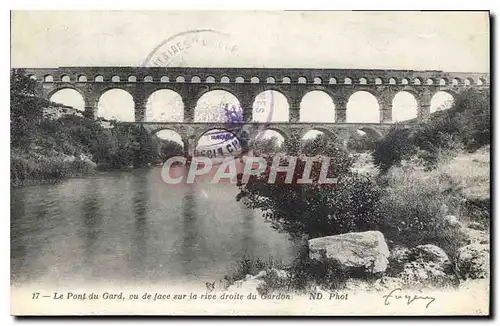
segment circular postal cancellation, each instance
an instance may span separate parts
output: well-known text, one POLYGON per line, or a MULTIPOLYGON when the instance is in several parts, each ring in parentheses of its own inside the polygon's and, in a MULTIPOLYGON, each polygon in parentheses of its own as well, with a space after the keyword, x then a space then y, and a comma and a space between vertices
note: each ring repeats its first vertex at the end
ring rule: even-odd
MULTIPOLYGON (((224 128, 206 131, 196 145, 194 156, 201 156, 210 158, 216 164, 221 162, 228 157, 237 157, 250 154, 245 149, 243 142, 255 141, 263 137, 266 128, 266 124, 271 122, 274 109, 274 98, 272 92, 263 92, 255 96, 252 109, 254 117, 258 116, 260 124, 255 139, 251 140, 244 139, 249 133, 253 120, 243 121, 243 110, 238 99, 233 96, 222 96, 217 103, 198 100, 195 110, 195 121, 200 122, 220 122, 224 123, 224 128)), ((237 66, 239 57, 238 50, 238 44, 232 35, 209 29, 200 29, 185 31, 174 35, 164 40, 154 48, 143 63, 144 67, 162 67, 167 70, 173 67, 212 67, 216 68, 237 66)), ((209 83, 214 84, 221 82, 214 79, 209 83)), ((213 90, 219 90, 216 86, 213 90)), ((198 81, 202 83, 207 81, 198 81)))

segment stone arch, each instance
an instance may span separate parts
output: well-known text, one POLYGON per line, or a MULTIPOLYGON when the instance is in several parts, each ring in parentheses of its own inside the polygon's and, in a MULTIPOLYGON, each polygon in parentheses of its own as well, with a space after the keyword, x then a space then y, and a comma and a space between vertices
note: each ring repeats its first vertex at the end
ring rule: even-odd
POLYGON ((321 78, 319 77, 315 77, 313 81, 313 84, 322 84, 323 82, 321 78))
POLYGON ((48 74, 44 76, 44 82, 53 82, 54 80, 53 81, 53 76, 49 74, 48 74))
POLYGON ((367 79, 364 77, 363 77, 359 79, 359 84, 364 85, 368 84, 367 83, 367 79))
POLYGON ((435 82, 433 78, 427 78, 426 83, 426 85, 433 85, 435 82))
POLYGON ((118 75, 114 75, 113 77, 112 75, 111 81, 114 82, 120 82, 120 77, 118 75))
POLYGON ((273 84, 277 81, 276 80, 274 77, 270 76, 268 78, 267 76, 266 83, 269 84, 273 84))
POLYGON ((482 86, 483 85, 487 82, 486 81, 484 78, 478 78, 476 82, 476 85, 482 86))
POLYGON ((195 149, 195 156, 206 156, 210 158, 214 158, 235 155, 230 153, 236 149, 238 156, 243 150, 243 144, 242 139, 231 130, 221 127, 213 127, 202 131, 200 134, 195 135, 194 139, 195 141, 194 145, 195 149), (205 139, 206 144, 203 143, 202 138, 210 136, 211 139, 205 139), (212 137, 222 136, 222 139, 213 139, 212 137), (209 148, 199 150, 200 146, 205 146, 209 148), (232 147, 231 151, 227 148, 228 144, 232 147))
POLYGON ((207 83, 215 83, 215 78, 212 76, 208 76, 205 81, 207 83))
POLYGON ((376 140, 377 140, 383 137, 383 133, 381 131, 374 127, 366 126, 361 126, 363 127, 356 129, 359 130, 360 130, 366 133, 371 137, 376 140))
POLYGON ((243 77, 239 76, 237 78, 236 76, 235 83, 244 83, 245 81, 243 77))
POLYGON ((380 123, 380 106, 379 101, 376 95, 371 90, 366 89, 353 92, 349 97, 346 107, 346 122, 351 123, 380 123))
POLYGON ((337 84, 337 79, 335 77, 331 77, 330 79, 329 77, 329 84, 337 84))
POLYGON ((291 78, 289 77, 283 77, 282 82, 284 84, 290 84, 291 82, 291 78))
POLYGON ((395 78, 391 77, 389 80, 389 84, 393 85, 397 84, 397 82, 395 78))
POLYGON ((412 119, 418 117, 418 103, 415 95, 413 92, 404 90, 395 94, 395 95, 392 101, 392 119, 394 122, 398 122, 412 119))
POLYGON ((352 84, 352 79, 348 77, 347 76, 344 80, 344 84, 352 84))
POLYGON ((403 85, 409 85, 409 79, 407 78, 402 78, 401 83, 403 85))
POLYGON ((177 91, 166 88, 159 88, 150 93, 147 99, 146 103, 145 122, 182 122, 184 119, 184 112, 185 106, 181 95, 177 91))
POLYGON ((474 82, 472 78, 467 78, 465 79, 464 80, 464 85, 468 86, 473 85, 474 82))
MULTIPOLYGON (((175 128, 169 127, 159 127, 159 128, 151 130, 150 133, 155 136, 161 139, 175 142, 182 146, 183 153, 187 151, 188 142, 186 138, 177 130, 175 128), (162 138, 161 135, 162 132, 164 135, 162 138), (169 138, 165 137, 165 136, 170 136, 169 138)), ((157 148, 158 152, 161 148, 157 148)), ((159 147, 161 146, 161 143, 157 145, 160 145, 159 147)))
POLYGON ((161 76, 160 81, 162 83, 168 83, 169 81, 169 77, 167 76, 161 76))
POLYGON ((414 78, 413 83, 415 85, 420 85, 422 84, 422 80, 421 79, 417 77, 418 78, 414 78))
POLYGON ((94 78, 94 82, 102 82, 104 81, 104 77, 101 75, 96 75, 94 78))
POLYGON ((177 76, 175 82, 178 83, 184 83, 185 81, 185 77, 183 76, 177 76))
POLYGON ((252 103, 253 117, 253 121, 258 122, 288 122, 289 120, 290 101, 287 93, 284 92, 275 86, 269 86, 257 94, 255 96, 252 103))
POLYGON ((254 78, 253 76, 250 80, 250 83, 260 83, 260 82, 259 78, 254 76, 254 78))
POLYGON ((81 111, 85 111, 85 98, 83 92, 75 87, 71 86, 72 87, 64 87, 58 88, 50 92, 48 97, 49 101, 62 104, 66 106, 69 106, 81 111))
POLYGON ((377 85, 381 85, 383 82, 381 78, 377 77, 376 79, 375 77, 375 84, 377 85))
POLYGON ((382 138, 382 133, 373 127, 365 126, 361 126, 361 128, 354 129, 347 133, 343 133, 342 138, 345 147, 351 150, 362 151, 373 150, 377 141, 382 138))
POLYGON ((304 77, 302 76, 298 78, 297 83, 300 84, 305 84, 307 83, 307 79, 304 77))
POLYGON ((331 95, 325 91, 321 90, 313 90, 308 92, 301 98, 300 107, 300 122, 326 122, 335 123, 335 117, 336 107, 333 99, 331 95), (321 120, 315 119, 318 117, 327 118, 326 120, 321 120))
POLYGON ((222 76, 220 82, 221 83, 226 83, 224 84, 230 83, 230 78, 227 76, 222 76))
POLYGON ((87 82, 87 76, 85 75, 79 75, 77 79, 79 83, 80 82, 87 82))
POLYGON ((143 80, 145 82, 153 82, 153 77, 149 75, 147 76, 145 76, 143 80))
POLYGON ((128 82, 137 82, 137 77, 133 75, 130 75, 128 78, 128 82))
POLYGON ((440 90, 432 94, 430 104, 430 112, 432 113, 434 112, 448 109, 452 107, 455 101, 456 97, 457 94, 449 90, 440 90))
POLYGON ((61 81, 64 82, 68 83, 71 82, 71 78, 67 75, 63 74, 65 75, 61 75, 61 81))
POLYGON ((258 131, 258 133, 250 140, 253 142, 259 139, 259 134, 265 133, 267 131, 273 131, 277 133, 281 136, 282 136, 284 141, 288 140, 290 138, 290 134, 282 128, 275 126, 269 126, 271 127, 266 127, 258 131))
MULTIPOLYGON (((196 104, 194 110, 194 122, 227 122, 229 118, 243 120, 241 104, 236 93, 229 87, 218 86, 206 90, 200 94, 199 98, 196 99, 196 104), (228 110, 235 111, 235 117, 228 117, 228 110)), ((232 120, 230 122, 238 122, 232 120)))
POLYGON ((439 80, 439 84, 440 86, 444 86, 448 84, 448 80, 445 78, 440 78, 439 80))
POLYGON ((301 140, 303 140, 305 135, 310 132, 313 131, 317 131, 322 133, 327 136, 330 140, 335 141, 339 135, 332 130, 325 128, 321 127, 317 127, 313 126, 312 128, 309 128, 302 131, 300 135, 301 140))
POLYGON ((107 119, 114 119, 131 122, 135 121, 135 104, 134 99, 131 93, 124 89, 119 87, 109 87, 102 90, 97 101, 97 116, 107 119))
POLYGON ((461 79, 457 78, 453 78, 452 80, 452 84, 453 86, 457 86, 461 84, 461 79))

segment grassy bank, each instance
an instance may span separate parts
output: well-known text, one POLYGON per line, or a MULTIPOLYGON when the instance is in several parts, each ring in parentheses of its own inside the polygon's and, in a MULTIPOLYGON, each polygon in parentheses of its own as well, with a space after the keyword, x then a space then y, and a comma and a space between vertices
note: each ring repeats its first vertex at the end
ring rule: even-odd
POLYGON ((103 169, 120 169, 128 167, 144 167, 163 159, 159 154, 160 147, 164 152, 172 149, 172 144, 163 142, 156 137, 151 135, 141 126, 125 124, 115 121, 108 121, 89 119, 74 110, 46 100, 37 96, 36 90, 36 82, 25 76, 20 72, 14 72, 11 76, 11 110, 10 114, 11 140, 11 184, 15 186, 34 183, 58 181, 70 177, 92 173, 96 168, 103 169), (55 112, 58 114, 47 114, 47 112, 55 112))

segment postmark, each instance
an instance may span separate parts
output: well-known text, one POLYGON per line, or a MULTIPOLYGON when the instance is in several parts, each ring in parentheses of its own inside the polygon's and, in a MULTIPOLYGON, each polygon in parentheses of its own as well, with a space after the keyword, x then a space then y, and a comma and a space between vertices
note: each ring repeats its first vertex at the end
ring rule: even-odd
MULTIPOLYGON (((243 109, 240 104, 224 99, 215 107, 206 107, 200 108, 197 103, 196 109, 204 111, 205 115, 202 120, 223 122, 225 127, 223 129, 205 132, 202 137, 209 137, 211 149, 195 151, 195 156, 204 154, 216 156, 238 156, 249 153, 245 150, 248 146, 241 147, 242 143, 249 144, 248 142, 257 141, 264 136, 264 132, 272 119, 274 108, 274 99, 273 92, 265 92, 257 95, 251 108, 244 108, 253 111, 253 115, 265 115, 264 119, 259 126, 254 139, 244 139, 248 134, 253 122, 250 118, 243 120, 243 109), (240 151, 223 151, 226 142, 240 146, 240 151)), ((164 67, 168 73, 169 68, 177 66, 197 66, 197 58, 212 54, 211 58, 217 58, 238 57, 238 44, 230 34, 211 29, 199 29, 186 31, 176 34, 160 42, 151 52, 143 62, 143 66, 164 67)), ((215 83, 222 82, 213 80, 215 83)))

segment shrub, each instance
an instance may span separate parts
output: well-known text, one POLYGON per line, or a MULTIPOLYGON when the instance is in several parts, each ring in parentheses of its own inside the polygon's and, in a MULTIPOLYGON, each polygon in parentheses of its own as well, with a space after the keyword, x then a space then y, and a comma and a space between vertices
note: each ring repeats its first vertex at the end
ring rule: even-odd
POLYGON ((457 248, 465 243, 465 237, 460 231, 446 223, 444 217, 448 214, 460 214, 462 199, 454 186, 445 180, 447 176, 436 173, 430 173, 410 167, 393 168, 383 177, 386 186, 381 197, 381 210, 383 215, 380 228, 386 237, 395 243, 410 247, 421 244, 434 244, 444 249, 449 255, 453 255, 457 248))
POLYGON ((57 181, 72 176, 77 176, 89 173, 93 171, 93 166, 88 162, 80 160, 69 161, 65 161, 65 157, 58 156, 54 157, 38 156, 31 156, 15 152, 11 154, 11 182, 16 185, 21 184, 27 181, 57 181))
POLYGON ((409 158, 417 152, 417 150, 413 142, 411 135, 411 130, 402 128, 396 126, 390 130, 388 134, 375 145, 375 149, 372 155, 373 157, 374 164, 379 167, 380 171, 384 173, 392 166, 398 164, 403 160, 409 158))
POLYGON ((474 151, 485 145, 490 143, 491 138, 490 103, 490 90, 479 91, 470 89, 458 95, 453 105, 450 109, 433 113, 428 121, 420 125, 412 132, 398 128, 392 129, 377 145, 373 155, 375 164, 380 167, 381 172, 385 173, 389 168, 412 156, 418 152, 419 157, 425 160, 428 168, 435 168, 439 160, 446 159, 455 156, 464 148, 470 151, 474 151))
MULTIPOLYGON (((352 161, 349 156, 340 150, 336 149, 340 155, 330 156, 329 177, 335 176, 338 180, 336 184, 297 184, 296 180, 301 177, 306 161, 298 158, 293 181, 288 184, 281 182, 285 178, 285 173, 278 173, 277 182, 273 184, 268 183, 270 171, 269 167, 261 176, 251 178, 247 184, 239 184, 240 192, 237 197, 238 200, 245 198, 245 205, 250 208, 263 210, 265 217, 275 229, 299 237, 305 235, 312 238, 322 236, 355 231, 363 231, 376 228, 379 216, 377 208, 379 193, 378 187, 374 181, 351 171, 352 161)), ((315 161, 311 174, 311 179, 316 180, 320 173, 321 163, 315 161)), ((267 157, 268 165, 271 166, 272 158, 267 157)))
POLYGON ((251 259, 246 257, 236 263, 236 269, 229 275, 227 275, 223 278, 230 284, 240 280, 245 279, 246 275, 255 275, 264 270, 266 273, 261 279, 264 283, 258 286, 257 290, 261 294, 295 292, 306 293, 312 288, 315 292, 316 286, 320 286, 326 289, 333 290, 343 288, 349 278, 353 276, 340 267, 339 262, 331 261, 322 262, 310 259, 308 255, 307 247, 304 248, 289 266, 285 266, 279 262, 274 261, 270 256, 269 261, 263 261, 259 259, 251 259))

